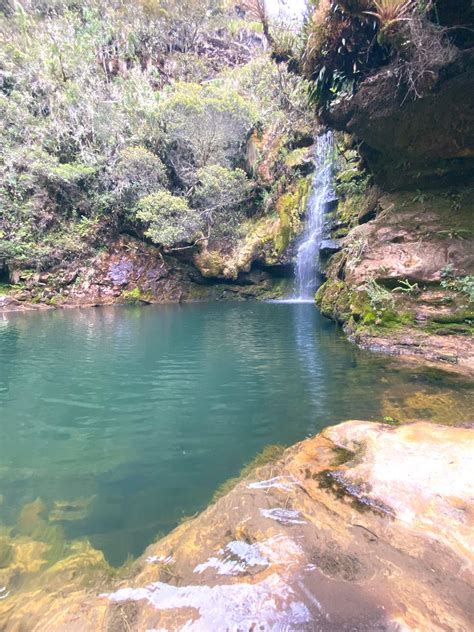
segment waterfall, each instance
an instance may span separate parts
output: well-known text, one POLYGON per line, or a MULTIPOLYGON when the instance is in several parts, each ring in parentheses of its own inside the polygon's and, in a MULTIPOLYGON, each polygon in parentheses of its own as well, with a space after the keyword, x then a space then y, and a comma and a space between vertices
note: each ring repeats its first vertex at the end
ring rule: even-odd
POLYGON ((314 161, 316 166, 312 191, 306 207, 307 220, 301 242, 298 248, 296 262, 296 292, 295 301, 314 301, 314 293, 317 288, 319 279, 319 251, 322 239, 324 223, 324 213, 328 203, 334 198, 333 183, 333 160, 334 148, 332 131, 317 136, 314 161))

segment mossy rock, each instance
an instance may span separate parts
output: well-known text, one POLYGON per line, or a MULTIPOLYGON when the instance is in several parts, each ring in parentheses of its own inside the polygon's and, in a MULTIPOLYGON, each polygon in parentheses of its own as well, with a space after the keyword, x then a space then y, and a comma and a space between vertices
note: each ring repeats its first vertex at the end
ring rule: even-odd
POLYGON ((144 293, 138 286, 130 290, 124 290, 120 297, 121 301, 131 304, 142 303, 150 303, 152 299, 150 293, 144 293))
POLYGON ((315 302, 320 308, 322 313, 327 316, 342 322, 347 321, 350 317, 351 313, 350 304, 350 293, 348 288, 344 281, 337 279, 328 279, 318 290, 315 297, 315 302))
POLYGON ((433 333, 437 335, 443 336, 448 335, 472 335, 472 327, 464 326, 456 324, 452 324, 451 326, 442 326, 438 328, 434 328, 433 333))
POLYGON ((361 289, 352 293, 350 309, 355 322, 363 326, 372 326, 392 329, 412 325, 414 321, 413 315, 407 312, 403 312, 396 308, 394 304, 374 305, 371 301, 366 291, 361 289))
POLYGON ((448 314, 438 315, 431 317, 430 323, 451 325, 452 324, 460 324, 474 322, 474 311, 471 309, 465 309, 448 314))
POLYGON ((337 175, 337 182, 347 183, 352 181, 360 177, 360 172, 357 167, 353 167, 339 172, 337 175))
POLYGON ((306 177, 300 179, 284 194, 277 200, 276 208, 280 221, 280 229, 275 239, 275 246, 278 253, 282 253, 298 233, 301 226, 301 217, 304 212, 310 188, 310 180, 306 177))
POLYGON ((427 332, 437 335, 472 335, 474 331, 474 320, 467 319, 460 322, 445 321, 437 322, 433 317, 427 324, 425 328, 427 332))
POLYGON ((287 168, 293 169, 303 165, 305 161, 308 154, 308 150, 307 146, 302 148, 298 148, 290 152, 286 157, 284 163, 287 168))
POLYGON ((195 264, 204 278, 215 278, 220 276, 224 273, 225 262, 223 257, 220 252, 215 251, 203 250, 203 251, 195 255, 194 260, 195 264))
POLYGON ((343 200, 340 201, 338 206, 337 213, 338 219, 342 222, 350 226, 357 223, 360 213, 365 207, 365 199, 363 195, 353 195, 343 200))
POLYGON ((346 322, 351 321, 355 328, 366 328, 379 327, 391 329, 412 325, 414 321, 412 314, 398 310, 393 306, 383 306, 379 307, 372 304, 366 291, 360 288, 353 290, 344 280, 330 278, 320 287, 315 297, 316 303, 320 308, 322 313, 340 322, 346 322))

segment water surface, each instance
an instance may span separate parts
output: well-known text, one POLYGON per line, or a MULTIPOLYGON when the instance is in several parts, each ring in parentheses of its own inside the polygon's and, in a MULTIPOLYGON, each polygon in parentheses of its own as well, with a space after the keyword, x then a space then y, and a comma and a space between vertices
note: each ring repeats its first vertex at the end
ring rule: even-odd
POLYGON ((335 325, 320 316, 312 304, 219 303, 204 304, 64 310, 0 316, 0 525, 13 527, 12 535, 21 534, 27 522, 41 517, 42 523, 59 528, 67 539, 86 538, 115 565, 141 553, 152 540, 173 528, 181 518, 204 508, 218 486, 270 443, 289 444, 313 434, 327 425, 351 418, 380 420, 385 416, 400 418, 433 418, 440 421, 463 420, 469 412, 470 393, 466 386, 415 370, 404 371, 392 360, 366 353, 349 344, 335 325))

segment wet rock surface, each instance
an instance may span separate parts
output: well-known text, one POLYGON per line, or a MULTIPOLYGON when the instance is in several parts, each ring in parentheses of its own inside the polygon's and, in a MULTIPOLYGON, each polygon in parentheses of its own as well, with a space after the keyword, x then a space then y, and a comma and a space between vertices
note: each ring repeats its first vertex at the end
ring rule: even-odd
POLYGON ((234 630, 469 630, 474 600, 472 547, 473 543, 472 469, 474 430, 464 427, 449 427, 421 422, 399 426, 353 421, 332 428, 287 450, 279 461, 260 468, 212 506, 148 548, 144 555, 115 578, 101 567, 82 568, 71 561, 19 588, 10 576, 0 603, 0 619, 3 630, 46 630, 51 631, 234 630))
MULTIPOLYGON (((0 313, 16 312, 21 311, 30 311, 38 308, 38 306, 26 303, 18 300, 8 295, 0 296, 0 313)), ((47 306, 41 306, 44 308, 47 306)))

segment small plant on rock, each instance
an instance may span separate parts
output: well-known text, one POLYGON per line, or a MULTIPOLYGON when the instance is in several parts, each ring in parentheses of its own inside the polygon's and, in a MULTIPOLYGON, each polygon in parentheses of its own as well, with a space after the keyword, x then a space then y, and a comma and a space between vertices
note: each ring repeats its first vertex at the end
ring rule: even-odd
POLYGON ((388 28, 394 24, 406 19, 413 6, 413 0, 374 0, 374 10, 364 12, 375 17, 376 17, 382 28, 388 28))
POLYGON ((400 285, 392 290, 392 292, 400 292, 411 295, 415 295, 420 293, 421 291, 418 283, 412 283, 407 279, 400 281, 400 285))
POLYGON ((390 291, 389 291, 378 283, 375 279, 371 279, 366 282, 364 288, 366 291, 370 301, 371 305, 374 309, 378 310, 387 306, 393 307, 394 303, 394 299, 390 291))
POLYGON ((441 282, 441 287, 446 289, 464 294, 467 296, 470 303, 474 302, 474 276, 470 275, 467 275, 462 277, 456 277, 452 276, 443 278, 441 282))

